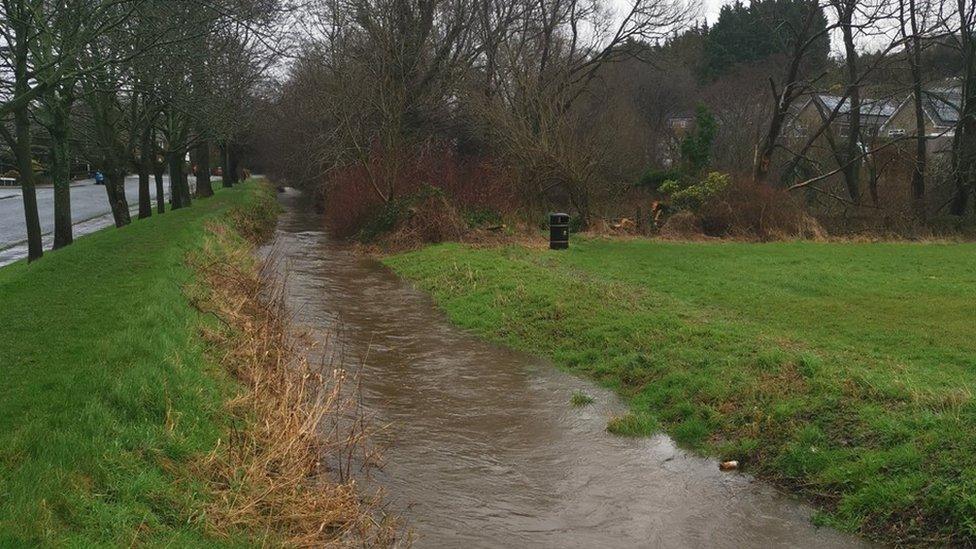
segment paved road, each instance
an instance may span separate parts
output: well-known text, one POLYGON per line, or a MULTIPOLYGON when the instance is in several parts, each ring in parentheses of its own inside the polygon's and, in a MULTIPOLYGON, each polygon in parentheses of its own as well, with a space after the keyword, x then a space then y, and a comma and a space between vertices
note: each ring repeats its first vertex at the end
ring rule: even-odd
MULTIPOLYGON (((95 185, 93 178, 74 182, 71 189, 72 215, 75 237, 90 233, 113 223, 106 193, 104 187, 95 185)), ((22 196, 18 188, 0 187, 0 266, 4 265, 26 256, 26 232, 22 196)), ((38 207, 45 249, 50 249, 54 225, 53 212, 53 187, 38 187, 37 192, 38 207)), ((126 194, 130 205, 135 210, 138 204, 138 177, 129 175, 126 179, 126 194)), ((169 177, 164 175, 165 196, 168 200, 169 177)), ((155 183, 151 183, 151 194, 155 204, 155 183)), ((195 178, 190 176, 191 188, 195 186, 195 178)))

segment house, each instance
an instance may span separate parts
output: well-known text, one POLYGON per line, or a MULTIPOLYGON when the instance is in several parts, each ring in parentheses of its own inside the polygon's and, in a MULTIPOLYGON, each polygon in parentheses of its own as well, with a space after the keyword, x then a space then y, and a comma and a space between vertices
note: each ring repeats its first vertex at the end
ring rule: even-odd
POLYGON ((680 113, 668 117, 667 124, 670 131, 677 137, 682 137, 691 131, 695 123, 695 116, 691 113, 680 113))
MULTIPOLYGON (((924 135, 931 138, 944 137, 953 137, 955 128, 959 121, 962 102, 962 91, 960 87, 944 87, 924 91, 922 104, 925 122, 924 135)), ((881 129, 882 137, 894 139, 899 137, 916 135, 915 101, 913 93, 900 104, 894 113, 881 129)))
MULTIPOLYGON (((792 137, 805 137, 818 130, 836 109, 837 113, 830 125, 835 137, 847 137, 849 129, 850 102, 848 98, 825 94, 816 94, 811 97, 797 112, 793 122, 789 125, 789 131, 792 137)), ((861 134, 864 139, 876 137, 880 132, 883 125, 896 113, 898 106, 895 102, 884 99, 862 99, 860 107, 860 115, 861 134)))

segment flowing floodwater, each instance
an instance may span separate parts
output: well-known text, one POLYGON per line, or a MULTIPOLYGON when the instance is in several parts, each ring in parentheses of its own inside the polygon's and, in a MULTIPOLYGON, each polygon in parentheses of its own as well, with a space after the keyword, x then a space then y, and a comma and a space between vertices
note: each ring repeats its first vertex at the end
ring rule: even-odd
POLYGON ((286 209, 278 228, 277 252, 287 273, 287 300, 300 325, 326 332, 341 322, 340 339, 354 367, 369 352, 362 369, 364 404, 379 423, 390 425, 377 435, 386 448, 384 469, 372 478, 385 488, 388 507, 405 518, 421 547, 847 547, 860 544, 854 538, 810 524, 811 509, 744 475, 720 472, 715 461, 689 455, 664 436, 641 439, 616 437, 604 431, 609 415, 627 409, 612 393, 560 371, 546 361, 489 344, 449 324, 430 299, 372 259, 361 257, 330 241, 321 229, 320 216, 303 208, 300 196, 291 191, 281 196, 286 209), (579 389, 596 398, 592 405, 572 408, 569 398, 579 389))

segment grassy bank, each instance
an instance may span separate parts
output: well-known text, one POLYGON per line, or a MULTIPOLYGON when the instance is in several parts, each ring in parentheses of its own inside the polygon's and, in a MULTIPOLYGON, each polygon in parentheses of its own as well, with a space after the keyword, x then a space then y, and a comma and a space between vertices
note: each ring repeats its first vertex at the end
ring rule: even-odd
POLYGON ((800 492, 824 509, 818 521, 878 538, 907 543, 976 543, 976 340, 976 244, 681 243, 589 240, 561 253, 518 247, 487 249, 448 244, 387 258, 388 265, 432 293, 454 322, 502 343, 552 358, 557 364, 611 386, 631 400, 632 414, 612 420, 607 427, 623 434, 645 434, 662 427, 682 443, 720 458, 741 460, 749 470, 800 492))
MULTIPOLYGON (((283 337, 266 326, 281 327, 248 294, 234 293, 229 275, 249 276, 251 295, 257 284, 250 246, 241 235, 253 237, 273 227, 273 197, 267 188, 251 182, 185 208, 133 224, 125 229, 100 231, 31 265, 21 262, 0 270, 0 496, 0 546, 46 545, 163 545, 182 546, 245 545, 292 538, 302 533, 274 531, 282 522, 264 522, 240 509, 258 482, 270 482, 266 471, 254 482, 255 454, 260 458, 261 433, 251 433, 254 417, 279 404, 270 401, 245 376, 264 371, 261 357, 271 357, 283 364, 290 358, 271 347, 283 337), (192 254, 197 269, 223 261, 223 278, 200 274, 186 260, 192 254), (256 336, 246 333, 251 325, 264 326, 256 336), (207 315, 194 307, 210 303, 207 315), (241 335, 226 336, 227 326, 241 335), (225 284, 218 293, 208 285, 225 284)), ((304 502, 304 471, 296 472, 297 480, 280 482, 295 508, 304 502)), ((262 500, 257 507, 288 514, 262 500)), ((281 374, 274 372, 263 379, 270 386, 281 374)), ((268 472, 281 463, 265 461, 268 472)), ((313 443, 303 439, 303 448, 316 449, 313 443)), ((333 527, 320 520, 314 527, 333 527)), ((298 436, 307 439, 308 425, 298 436)))

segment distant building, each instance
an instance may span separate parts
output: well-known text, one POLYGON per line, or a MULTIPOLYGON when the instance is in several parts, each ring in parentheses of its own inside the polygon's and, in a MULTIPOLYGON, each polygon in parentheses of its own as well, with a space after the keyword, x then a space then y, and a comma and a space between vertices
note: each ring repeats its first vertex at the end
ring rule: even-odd
MULTIPOLYGON (((846 137, 849 133, 850 102, 848 98, 824 94, 815 94, 797 112, 794 120, 789 126, 789 132, 792 137, 805 137, 818 130, 836 109, 837 113, 830 125, 834 137, 846 137)), ((860 122, 862 139, 869 139, 878 136, 882 126, 898 111, 898 106, 895 102, 883 99, 862 99, 860 107, 860 122)))
MULTIPOLYGON (((925 122, 924 135, 931 138, 954 137, 955 128, 959 121, 962 102, 962 90, 958 87, 945 87, 923 91, 923 110, 925 122)), ((894 113, 881 129, 882 137, 894 139, 900 137, 917 135, 915 108, 915 97, 913 93, 899 105, 894 113)))
POLYGON ((674 137, 682 137, 691 131, 694 127, 696 118, 692 113, 682 113, 670 116, 667 120, 668 127, 674 137))

